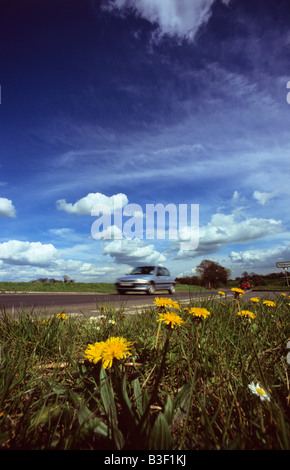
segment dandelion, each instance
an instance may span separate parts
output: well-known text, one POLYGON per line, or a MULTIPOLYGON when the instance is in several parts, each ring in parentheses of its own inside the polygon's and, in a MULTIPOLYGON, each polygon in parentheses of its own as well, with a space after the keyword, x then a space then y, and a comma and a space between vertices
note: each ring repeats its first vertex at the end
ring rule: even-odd
POLYGON ((266 301, 263 301, 263 305, 264 304, 270 307, 275 307, 276 305, 276 303, 272 301, 268 300, 264 300, 266 301))
POLYGON ((250 299, 252 302, 259 302, 260 300, 260 298, 258 297, 254 297, 250 299))
POLYGON ((189 311, 189 313, 193 314, 193 316, 197 317, 201 317, 205 318, 211 314, 207 309, 203 308, 195 307, 196 308, 191 308, 189 311))
POLYGON ((177 301, 171 301, 171 304, 170 302, 169 307, 171 307, 177 310, 181 307, 180 306, 177 301))
POLYGON ((222 291, 218 291, 218 293, 220 296, 224 296, 225 294, 226 293, 222 291))
POLYGON ((176 327, 174 326, 177 325, 184 325, 187 323, 185 322, 184 322, 180 316, 172 312, 167 312, 165 313, 159 314, 160 318, 156 321, 163 321, 172 328, 176 327))
POLYGON ((85 352, 85 356, 90 362, 97 363, 101 360, 104 368, 111 367, 114 359, 120 360, 131 354, 129 350, 132 344, 125 339, 120 337, 111 337, 105 342, 101 341, 94 344, 89 344, 85 352))
POLYGON ((125 338, 119 337, 110 337, 106 342, 102 354, 103 367, 106 369, 107 367, 111 368, 114 359, 120 360, 124 358, 128 355, 131 355, 130 351, 132 343, 127 341, 125 338))
POLYGON ((256 316, 254 313, 247 310, 243 310, 239 312, 238 311, 238 315, 245 316, 243 317, 248 317, 248 316, 253 319, 257 317, 256 316))
POLYGON ((56 317, 59 318, 64 319, 68 319, 68 316, 66 314, 62 313, 63 314, 57 314, 56 317))
POLYGON ((260 385, 258 382, 255 386, 254 382, 253 382, 248 386, 250 390, 251 390, 253 394, 258 395, 262 401, 266 401, 264 400, 270 401, 270 397, 269 396, 266 392, 260 385))
POLYGON ((85 352, 86 359, 87 359, 91 362, 95 363, 95 364, 99 362, 102 358, 103 353, 105 345, 105 342, 101 341, 103 342, 97 342, 94 344, 89 344, 85 352))
POLYGON ((239 288, 231 288, 231 292, 232 291, 238 294, 245 294, 244 290, 243 290, 239 288))
POLYGON ((172 300, 169 298, 157 298, 159 297, 155 298, 154 304, 159 307, 166 307, 172 304, 172 300))
POLYGON ((286 295, 286 293, 280 293, 282 294, 280 295, 285 297, 286 295))

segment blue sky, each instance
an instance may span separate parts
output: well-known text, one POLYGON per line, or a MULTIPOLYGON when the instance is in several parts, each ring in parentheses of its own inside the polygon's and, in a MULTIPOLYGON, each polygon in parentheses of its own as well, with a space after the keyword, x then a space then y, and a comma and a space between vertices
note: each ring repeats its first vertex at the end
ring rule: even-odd
POLYGON ((135 265, 159 263, 168 267, 174 276, 195 273, 195 267, 204 259, 211 259, 230 269, 234 278, 244 271, 263 273, 276 272, 276 261, 290 261, 289 187, 290 165, 290 105, 287 101, 287 84, 290 79, 290 6, 287 0, 51 0, 8 0, 0 5, 0 76, 1 94, 0 117, 0 280, 27 281, 41 277, 63 278, 65 274, 78 281, 112 281, 135 265), (180 240, 135 238, 131 239, 94 239, 90 230, 96 218, 91 215, 93 205, 100 202, 111 203, 115 195, 122 195, 124 203, 138 204, 145 212, 146 204, 199 204, 199 246, 194 250, 180 250, 180 240))

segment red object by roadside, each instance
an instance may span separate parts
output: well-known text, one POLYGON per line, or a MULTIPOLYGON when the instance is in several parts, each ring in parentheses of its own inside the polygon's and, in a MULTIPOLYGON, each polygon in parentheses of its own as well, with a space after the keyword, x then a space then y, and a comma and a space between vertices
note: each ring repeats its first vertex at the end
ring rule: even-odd
POLYGON ((240 281, 240 288, 244 290, 249 289, 250 289, 250 284, 248 280, 244 280, 240 281))

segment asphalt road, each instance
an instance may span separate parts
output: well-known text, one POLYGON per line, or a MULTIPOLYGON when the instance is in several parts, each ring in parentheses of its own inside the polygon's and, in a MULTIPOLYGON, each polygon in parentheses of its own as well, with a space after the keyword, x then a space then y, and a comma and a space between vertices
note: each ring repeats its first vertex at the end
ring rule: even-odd
MULTIPOLYGON (((16 313, 22 310, 29 311, 36 313, 57 313, 61 312, 72 313, 81 313, 85 315, 92 315, 97 311, 99 311, 101 306, 117 308, 121 308, 127 311, 152 305, 156 297, 170 297, 166 290, 154 293, 156 295, 136 294, 128 294, 124 295, 114 294, 72 293, 0 293, 0 308, 5 310, 8 313, 16 313)), ((182 292, 177 292, 172 298, 180 302, 190 299, 196 299, 207 296, 215 296, 219 298, 216 291, 211 292, 182 292)), ((253 296, 257 296, 271 298, 275 297, 278 293, 248 291, 247 290, 242 300, 247 300, 253 296)), ((226 289, 227 296, 228 300, 234 297, 230 289, 226 289)))
MULTIPOLYGON (((21 310, 39 312, 54 312, 59 311, 88 314, 99 309, 103 306, 126 309, 152 305, 156 297, 169 296, 166 291, 160 291, 153 295, 147 295, 142 293, 138 294, 128 294, 124 295, 114 294, 74 293, 0 293, 0 307, 7 312, 16 312, 21 310)), ((209 294, 201 292, 202 293, 190 293, 176 293, 173 298, 178 301, 186 300, 192 297, 199 297, 209 294)))

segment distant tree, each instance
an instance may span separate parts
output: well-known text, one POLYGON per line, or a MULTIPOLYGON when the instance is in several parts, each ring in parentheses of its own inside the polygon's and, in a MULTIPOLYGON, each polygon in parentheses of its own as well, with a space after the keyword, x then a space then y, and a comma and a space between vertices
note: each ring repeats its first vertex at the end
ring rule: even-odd
POLYGON ((203 260, 196 268, 196 272, 200 273, 201 281, 201 285, 211 288, 215 288, 221 285, 225 285, 230 277, 230 271, 219 264, 214 262, 210 260, 203 260))
POLYGON ((195 285, 200 285, 200 280, 198 276, 184 276, 182 277, 178 277, 177 276, 176 281, 178 284, 195 285))

